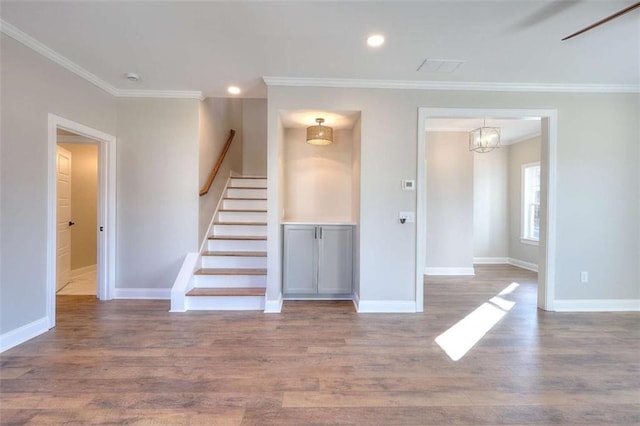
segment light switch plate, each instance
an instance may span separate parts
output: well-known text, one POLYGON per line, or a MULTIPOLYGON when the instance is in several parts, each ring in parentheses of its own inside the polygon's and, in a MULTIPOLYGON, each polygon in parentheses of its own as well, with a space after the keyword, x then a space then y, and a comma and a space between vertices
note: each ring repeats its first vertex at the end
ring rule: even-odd
POLYGON ((400 182, 402 182, 402 190, 405 191, 414 191, 415 189, 415 180, 412 180, 404 179, 400 182))

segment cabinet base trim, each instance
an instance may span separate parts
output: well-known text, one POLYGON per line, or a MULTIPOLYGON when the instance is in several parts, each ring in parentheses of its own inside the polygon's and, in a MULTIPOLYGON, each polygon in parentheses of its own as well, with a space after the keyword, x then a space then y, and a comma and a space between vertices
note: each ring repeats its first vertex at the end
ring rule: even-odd
POLYGON ((358 313, 416 313, 416 306, 415 301, 388 301, 366 300, 359 300, 358 307, 358 313))
POLYGON ((349 301, 353 300, 353 296, 349 294, 323 295, 314 294, 310 295, 290 294, 282 296, 284 300, 349 300, 349 301))

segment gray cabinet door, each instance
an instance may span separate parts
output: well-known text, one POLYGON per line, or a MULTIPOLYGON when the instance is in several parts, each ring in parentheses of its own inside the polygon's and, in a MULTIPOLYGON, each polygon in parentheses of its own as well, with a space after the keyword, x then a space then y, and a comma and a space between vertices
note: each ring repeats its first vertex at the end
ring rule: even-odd
POLYGON ((338 295, 351 294, 352 290, 352 226, 321 226, 319 230, 318 239, 319 247, 318 270, 318 294, 330 295, 331 294, 338 295))
POLYGON ((284 293, 291 295, 317 294, 317 264, 318 260, 317 227, 309 225, 286 225, 284 229, 284 293))

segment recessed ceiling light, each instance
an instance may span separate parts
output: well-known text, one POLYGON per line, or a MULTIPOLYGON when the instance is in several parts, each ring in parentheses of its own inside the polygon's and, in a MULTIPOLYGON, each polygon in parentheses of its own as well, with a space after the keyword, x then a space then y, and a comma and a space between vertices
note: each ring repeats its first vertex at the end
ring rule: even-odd
POLYGON ((385 39, 383 35, 377 34, 376 34, 369 36, 367 39, 367 44, 372 47, 379 47, 384 43, 385 39))
POLYGON ((229 86, 227 90, 228 92, 229 93, 235 95, 240 94, 241 92, 240 88, 236 86, 229 86))
POLYGON ((129 81, 136 82, 140 80, 140 76, 136 73, 132 72, 129 72, 124 75, 129 81))

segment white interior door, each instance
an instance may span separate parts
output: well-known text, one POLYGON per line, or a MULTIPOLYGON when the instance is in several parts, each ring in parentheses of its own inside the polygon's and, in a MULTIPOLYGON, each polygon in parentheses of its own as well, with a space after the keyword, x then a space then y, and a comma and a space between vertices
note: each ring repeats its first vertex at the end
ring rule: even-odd
POLYGON ((71 152, 57 145, 57 157, 56 161, 57 167, 57 264, 56 292, 69 282, 70 278, 71 248, 71 167, 72 157, 71 152))

